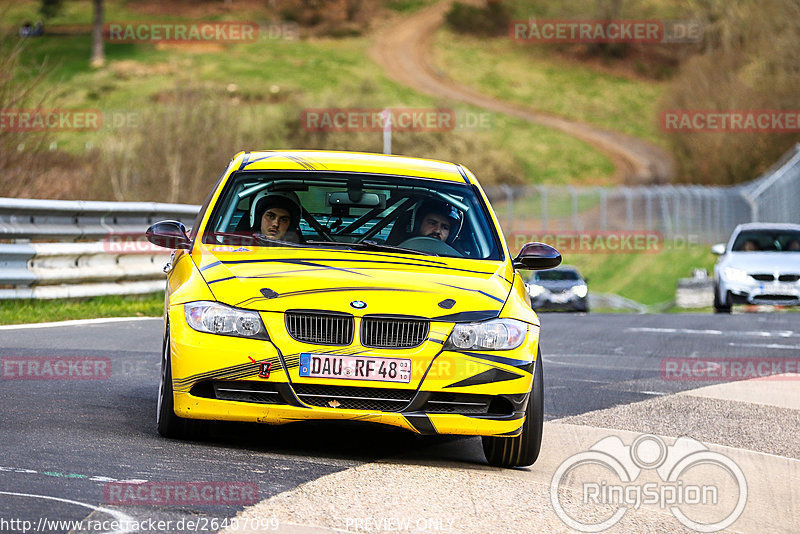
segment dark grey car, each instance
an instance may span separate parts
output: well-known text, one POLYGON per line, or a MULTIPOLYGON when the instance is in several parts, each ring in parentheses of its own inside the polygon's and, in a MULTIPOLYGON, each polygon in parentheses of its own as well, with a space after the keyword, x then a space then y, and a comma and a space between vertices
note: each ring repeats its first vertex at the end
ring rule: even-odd
POLYGON ((570 310, 584 312, 589 312, 588 295, 588 290, 586 281, 575 267, 566 265, 553 269, 533 272, 528 280, 527 285, 532 307, 536 310, 570 310))

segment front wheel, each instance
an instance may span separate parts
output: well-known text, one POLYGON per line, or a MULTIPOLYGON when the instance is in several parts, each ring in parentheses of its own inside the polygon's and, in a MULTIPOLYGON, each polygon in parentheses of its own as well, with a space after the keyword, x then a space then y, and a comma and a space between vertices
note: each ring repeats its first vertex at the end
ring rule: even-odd
POLYGON ((715 313, 726 313, 728 314, 732 312, 731 296, 729 291, 727 297, 728 297, 727 304, 722 304, 720 299, 719 288, 715 285, 714 292, 714 309, 715 313))
POLYGON ((526 417, 520 435, 513 437, 482 436, 484 453, 489 464, 498 467, 515 467, 532 465, 537 459, 540 453, 543 430, 544 408, 543 376, 541 351, 539 350, 535 364, 534 376, 532 388, 526 407, 526 417))
POLYGON ((164 437, 176 439, 185 439, 192 436, 198 424, 194 421, 176 416, 174 409, 174 395, 171 370, 171 356, 169 327, 167 327, 162 353, 161 366, 161 377, 159 389, 156 418, 158 433, 164 437))

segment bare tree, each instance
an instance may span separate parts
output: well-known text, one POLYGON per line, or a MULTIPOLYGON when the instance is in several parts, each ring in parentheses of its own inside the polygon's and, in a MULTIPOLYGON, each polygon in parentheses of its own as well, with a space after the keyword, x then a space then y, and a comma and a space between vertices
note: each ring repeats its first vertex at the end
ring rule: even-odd
POLYGON ((91 66, 97 68, 102 67, 105 63, 105 59, 103 37, 103 24, 104 20, 103 7, 103 0, 93 0, 93 13, 92 36, 92 41, 91 66))

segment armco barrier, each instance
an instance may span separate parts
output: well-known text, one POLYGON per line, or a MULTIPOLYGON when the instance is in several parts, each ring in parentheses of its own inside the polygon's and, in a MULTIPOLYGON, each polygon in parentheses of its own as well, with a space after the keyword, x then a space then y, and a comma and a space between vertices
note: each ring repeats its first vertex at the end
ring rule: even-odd
POLYGON ((0 242, 0 265, 0 299, 44 299, 152 293, 164 288, 163 268, 169 259, 169 252, 140 247, 147 226, 165 219, 178 219, 190 226, 200 206, 161 203, 69 201, 0 198, 0 242), (127 241, 117 241, 118 236, 123 236, 127 241))

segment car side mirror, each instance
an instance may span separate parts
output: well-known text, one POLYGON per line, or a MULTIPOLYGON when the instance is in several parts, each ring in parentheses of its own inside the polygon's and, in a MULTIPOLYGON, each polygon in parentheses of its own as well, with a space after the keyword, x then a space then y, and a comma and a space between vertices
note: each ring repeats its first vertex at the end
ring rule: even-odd
POLYGON ((158 222, 149 227, 146 232, 147 239, 154 245, 170 249, 189 249, 192 243, 186 233, 186 228, 181 222, 172 220, 167 220, 158 222))
POLYGON ((713 254, 717 255, 721 255, 725 254, 725 248, 726 250, 725 244, 720 243, 712 246, 711 250, 713 254))
POLYGON ((524 245, 517 256, 513 261, 513 265, 515 269, 521 269, 540 270, 553 268, 559 265, 563 259, 561 255, 553 246, 538 242, 532 242, 524 245))

